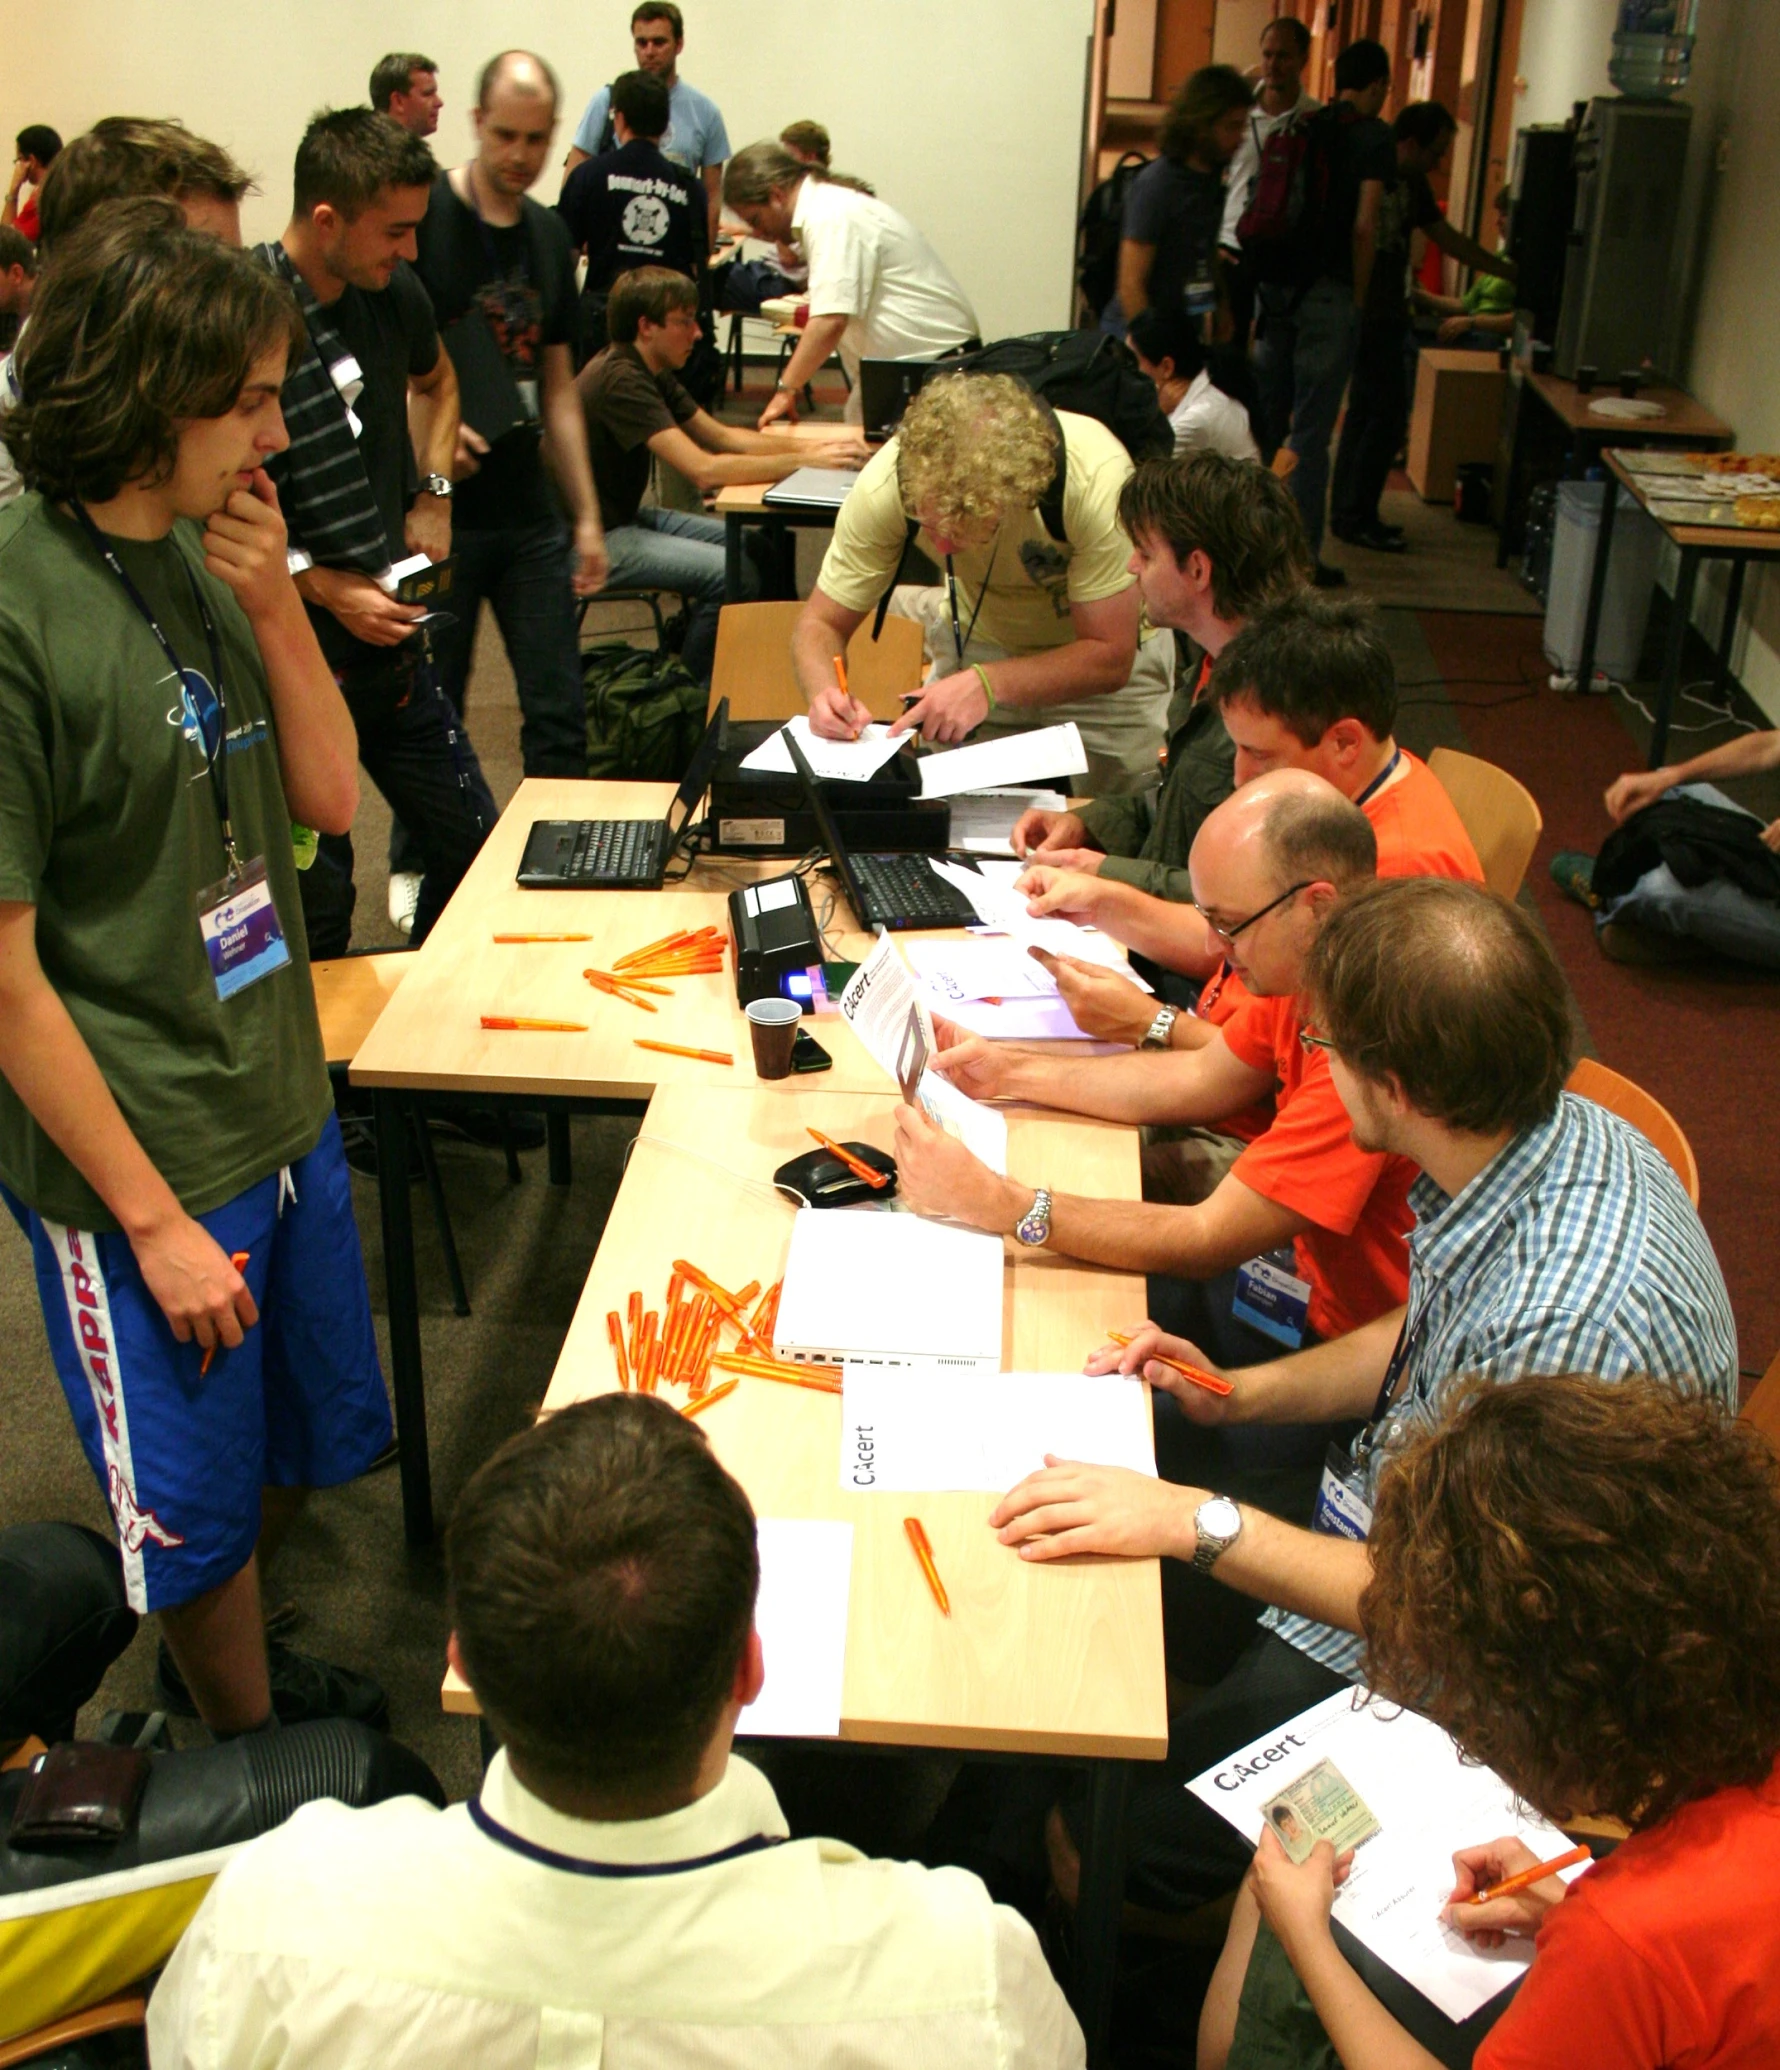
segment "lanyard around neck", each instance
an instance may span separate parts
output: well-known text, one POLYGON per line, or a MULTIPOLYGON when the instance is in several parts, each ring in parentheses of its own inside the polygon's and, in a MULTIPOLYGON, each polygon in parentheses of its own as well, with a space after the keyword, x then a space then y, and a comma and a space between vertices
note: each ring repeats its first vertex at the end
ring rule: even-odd
POLYGON ((1397 768, 1401 760, 1402 751, 1400 747, 1394 749, 1390 760, 1353 800, 1354 805, 1361 807, 1385 785, 1397 768))
POLYGON ((774 1837, 757 1834, 702 1856, 674 1860, 627 1863, 605 1862, 572 1855, 543 1846, 516 1833, 496 1820, 476 1797, 466 1805, 471 1820, 490 1840, 533 1862, 558 1871, 600 1879, 627 1880, 685 1874, 731 1861, 782 1844, 774 1837))
MULTIPOLYGON (((180 558, 204 629, 212 666, 212 689, 216 706, 216 741, 213 747, 205 738, 203 713, 196 712, 200 748, 204 754, 230 873, 239 874, 241 866, 232 829, 228 798, 226 697, 220 645, 213 617, 192 568, 181 553, 180 558)), ((185 668, 163 627, 112 547, 77 497, 70 506, 98 554, 110 569, 163 651, 184 699, 189 695, 185 668)))
POLYGON ((999 527, 991 546, 990 560, 982 581, 968 627, 961 629, 957 587, 952 556, 949 552, 945 558, 946 580, 951 624, 958 667, 963 670, 965 650, 971 640, 987 594, 999 546, 999 527))

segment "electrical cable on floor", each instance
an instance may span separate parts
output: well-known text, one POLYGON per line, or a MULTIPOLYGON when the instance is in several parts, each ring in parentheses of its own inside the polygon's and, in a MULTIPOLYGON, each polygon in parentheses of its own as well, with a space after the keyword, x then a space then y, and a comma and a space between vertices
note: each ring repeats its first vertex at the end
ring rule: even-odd
MULTIPOLYGON (((1699 724, 1686 724, 1672 720, 1668 731, 1678 734, 1698 734, 1716 731, 1725 725, 1742 732, 1762 730, 1753 722, 1741 718, 1733 712, 1709 699, 1694 695, 1697 688, 1710 686, 1713 679, 1703 678, 1677 692, 1676 704, 1686 703, 1712 711, 1717 715, 1713 721, 1699 724)), ((1654 728, 1655 716, 1648 706, 1625 684, 1615 679, 1607 679, 1608 692, 1623 696, 1654 728)))

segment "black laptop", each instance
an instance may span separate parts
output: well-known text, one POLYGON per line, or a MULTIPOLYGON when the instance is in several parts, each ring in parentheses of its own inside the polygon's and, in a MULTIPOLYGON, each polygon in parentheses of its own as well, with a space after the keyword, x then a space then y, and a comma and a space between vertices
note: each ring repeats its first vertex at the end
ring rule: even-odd
POLYGON ((795 737, 788 729, 784 736, 817 829, 856 916, 863 925, 895 931, 950 928, 974 923, 978 917, 973 906, 953 885, 935 873, 924 855, 912 853, 851 855, 844 844, 820 787, 795 737))
POLYGON ((726 698, 719 703, 662 820, 534 821, 516 879, 522 887, 545 889, 659 889, 666 868, 686 834, 723 750, 729 706, 726 698))
POLYGON ((892 437, 908 405, 936 368, 932 361, 863 358, 860 363, 859 380, 863 433, 869 444, 881 443, 892 437))

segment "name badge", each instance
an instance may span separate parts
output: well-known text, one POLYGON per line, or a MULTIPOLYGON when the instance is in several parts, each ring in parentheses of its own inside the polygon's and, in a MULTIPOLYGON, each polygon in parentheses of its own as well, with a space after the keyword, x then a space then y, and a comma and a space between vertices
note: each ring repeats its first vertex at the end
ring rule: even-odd
POLYGON ((1327 1450, 1326 1459, 1311 1525, 1312 1532, 1363 1542, 1368 1538, 1373 1518, 1373 1508, 1366 1498, 1347 1450, 1332 1443, 1327 1450))
POLYGON ((227 877, 201 891, 198 898, 200 929, 219 999, 226 999, 290 963, 290 954, 266 876, 265 859, 254 859, 238 875, 227 877))
POLYGON ((540 383, 535 379, 522 379, 515 381, 522 410, 528 423, 537 423, 540 418, 540 383))
POLYGON ((1234 1317, 1292 1350, 1302 1347, 1312 1286, 1291 1269, 1296 1260, 1290 1248, 1262 1255, 1248 1262, 1238 1270, 1232 1310, 1234 1317))
POLYGON ((347 404, 355 403, 364 388, 362 367, 354 355, 347 353, 330 365, 329 372, 335 387, 347 404))

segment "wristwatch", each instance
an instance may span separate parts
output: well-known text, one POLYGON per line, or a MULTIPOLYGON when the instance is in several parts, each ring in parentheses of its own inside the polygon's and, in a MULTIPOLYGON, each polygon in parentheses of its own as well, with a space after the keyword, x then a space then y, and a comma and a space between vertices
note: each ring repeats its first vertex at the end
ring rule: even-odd
POLYGON ((433 473, 421 478, 418 491, 441 499, 450 500, 453 494, 453 485, 449 478, 441 474, 433 473))
POLYGON ((1042 1248, 1049 1240, 1052 1203, 1052 1193, 1041 1185, 1036 1191, 1032 1205, 1016 1225, 1013 1233, 1016 1240, 1023 1246, 1030 1248, 1042 1248))
POLYGON ((789 384, 782 380, 776 380, 774 384, 775 393, 795 395, 799 384, 789 384))
POLYGON ((1240 1535, 1243 1525, 1242 1512, 1235 1502, 1224 1496, 1214 1496, 1199 1505, 1194 1514, 1196 1547, 1191 1566, 1197 1571, 1209 1572, 1220 1557, 1240 1535))
POLYGON ((1165 1004, 1160 1007, 1138 1046, 1148 1050, 1167 1050, 1170 1046, 1170 1032, 1178 1016, 1179 1009, 1172 1005, 1165 1004))

